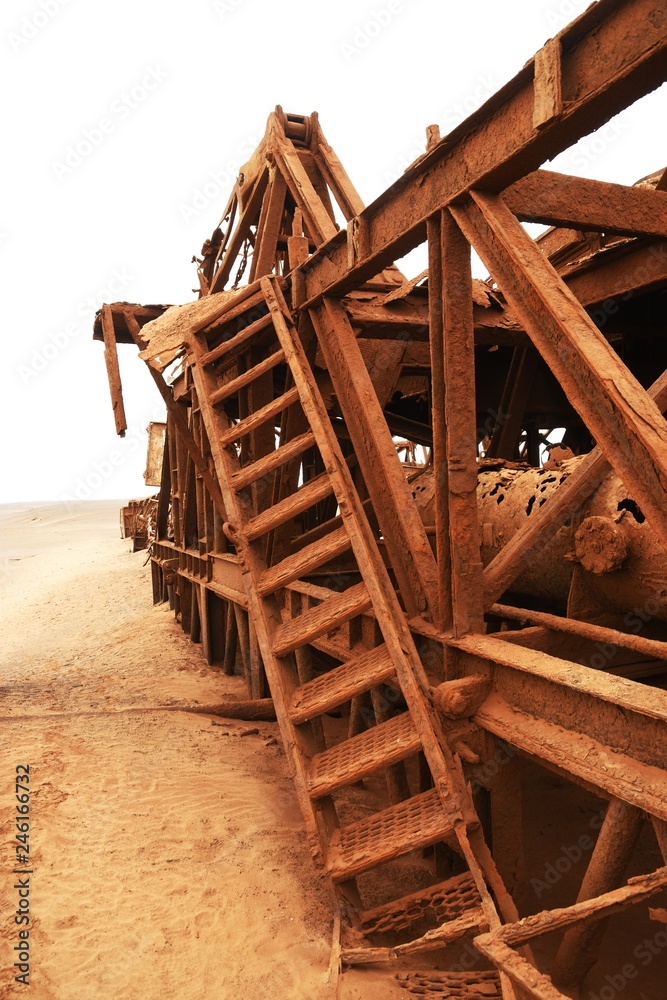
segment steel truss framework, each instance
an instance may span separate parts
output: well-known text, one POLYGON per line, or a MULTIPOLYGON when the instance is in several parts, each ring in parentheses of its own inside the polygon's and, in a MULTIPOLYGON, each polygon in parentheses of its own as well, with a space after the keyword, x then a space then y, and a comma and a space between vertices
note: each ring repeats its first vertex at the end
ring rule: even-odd
POLYGON ((118 432, 126 429, 115 343, 137 343, 168 409, 168 425, 152 555, 154 600, 169 599, 184 628, 227 673, 243 670, 252 698, 273 697, 314 860, 336 889, 338 904, 368 944, 341 945, 344 963, 399 962, 402 957, 441 948, 469 933, 495 972, 406 976, 405 985, 432 996, 479 996, 479 982, 503 997, 560 998, 593 967, 606 918, 667 886, 666 868, 624 883, 642 825, 651 822, 667 862, 667 695, 657 686, 667 670, 667 423, 667 350, 654 331, 664 325, 667 278, 667 186, 661 174, 632 188, 542 170, 540 165, 662 83, 667 73, 667 9, 655 0, 601 0, 547 45, 484 107, 442 140, 432 126, 425 155, 366 209, 323 134, 316 116, 271 114, 264 141, 243 171, 199 265, 201 298, 177 311, 115 303, 100 310, 95 333, 103 341, 118 432), (605 818, 575 904, 518 920, 522 820, 517 752, 608 800, 605 818), (480 480, 495 475, 496 493, 515 474, 542 476, 540 430, 563 426, 571 458, 537 488, 546 493, 503 541, 483 513, 480 480), (373 874, 411 851, 434 848, 433 886, 369 907, 373 874), (555 540, 575 533, 578 558, 564 598, 537 594, 522 586, 555 540), (643 579, 652 607, 639 631, 627 623, 633 604, 623 532, 652 566, 643 579), (550 970, 536 970, 529 941, 556 929, 565 932, 550 970), (392 262, 427 240, 429 273, 409 282, 392 262), (595 497, 618 488, 622 518, 589 513, 595 497), (365 780, 374 809, 359 818, 347 790, 365 780), (471 246, 493 276, 486 284, 471 277, 471 246), (587 665, 597 649, 614 650, 600 670, 587 665), (179 355, 184 368, 170 384, 162 372, 179 355), (521 222, 553 227, 533 242, 521 222), (419 492, 428 481, 433 499, 426 517, 419 492), (427 465, 415 469, 416 446, 426 449, 427 465))

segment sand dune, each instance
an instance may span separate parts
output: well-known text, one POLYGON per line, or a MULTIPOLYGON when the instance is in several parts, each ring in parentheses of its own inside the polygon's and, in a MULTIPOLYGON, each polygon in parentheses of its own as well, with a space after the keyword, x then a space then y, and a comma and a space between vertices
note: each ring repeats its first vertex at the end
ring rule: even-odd
POLYGON ((36 1000, 259 998, 266 1000, 400 997, 402 991, 373 969, 348 973, 335 986, 327 978, 331 939, 331 903, 311 864, 281 745, 264 745, 278 732, 275 724, 259 723, 259 734, 240 739, 243 724, 213 725, 210 717, 174 712, 128 712, 124 709, 174 704, 211 703, 241 692, 241 682, 207 666, 164 607, 152 607, 145 553, 132 554, 118 536, 118 502, 97 502, 71 509, 62 504, 0 507, 1 553, 0 784, 2 857, 0 998, 28 995, 36 1000), (14 831, 13 788, 15 764, 31 764, 32 911, 30 993, 15 981, 5 958, 17 940, 11 916, 16 906, 11 870, 14 831))

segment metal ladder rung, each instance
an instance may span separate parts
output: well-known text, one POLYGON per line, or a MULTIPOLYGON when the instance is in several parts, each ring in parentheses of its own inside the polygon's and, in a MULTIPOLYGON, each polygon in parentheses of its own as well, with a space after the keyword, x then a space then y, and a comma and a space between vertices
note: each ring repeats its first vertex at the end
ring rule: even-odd
POLYGON ((340 843, 331 850, 328 860, 329 872, 334 881, 343 881, 354 877, 369 869, 412 851, 432 845, 451 836, 453 828, 444 811, 439 794, 434 788, 374 814, 340 830, 340 843))
POLYGON ((339 528, 282 560, 281 562, 267 570, 262 576, 259 587, 260 593, 265 596, 308 574, 323 565, 330 560, 341 555, 350 549, 350 540, 345 528, 339 528))
POLYGON ((419 751, 422 745, 409 713, 405 713, 371 728, 360 734, 318 754, 312 759, 309 770, 309 792, 313 798, 325 796, 337 789, 353 783, 378 770, 391 766, 419 751))
POLYGON ((242 347, 255 336, 272 325, 272 317, 269 313, 249 325, 236 334, 213 349, 203 354, 200 359, 200 363, 204 366, 212 364, 224 357, 228 356, 238 348, 242 347))
POLYGON ((220 443, 223 448, 250 433, 274 416, 298 401, 299 397, 297 388, 292 388, 246 418, 233 425, 229 430, 220 436, 220 443))
POLYGON ((224 385, 212 393, 209 398, 210 405, 215 407, 221 402, 248 386, 258 378, 274 368, 285 360, 284 352, 280 349, 263 361, 224 385))
POLYGON ((234 488, 237 492, 267 474, 284 465, 292 459, 297 457, 315 444, 315 435, 311 432, 307 432, 296 437, 287 443, 233 474, 230 479, 234 488))
POLYGON ((429 998, 441 997, 445 1000, 483 1000, 502 1000, 502 992, 498 971, 442 972, 431 970, 426 972, 398 973, 397 978, 399 983, 409 994, 429 998))
POLYGON ((429 914, 438 923, 454 920, 480 904, 480 896, 473 877, 470 872, 464 872, 449 879, 361 913, 360 917, 362 930, 367 934, 394 932, 408 928, 421 921, 429 914))
POLYGON ((246 536, 249 540, 253 540, 276 528, 302 513, 309 508, 332 494, 333 490, 329 476, 325 472, 309 481, 297 491, 261 513, 249 521, 246 527, 246 536))
POLYGON ((354 697, 389 679, 394 673, 394 665, 386 646, 382 644, 301 685, 294 693, 290 707, 290 718, 295 725, 302 724, 349 701, 354 697))
POLYGON ((340 593, 336 593, 316 607, 281 625, 274 634, 273 650, 276 657, 284 656, 305 645, 320 636, 326 634, 370 608, 373 604, 364 582, 351 587, 340 593))

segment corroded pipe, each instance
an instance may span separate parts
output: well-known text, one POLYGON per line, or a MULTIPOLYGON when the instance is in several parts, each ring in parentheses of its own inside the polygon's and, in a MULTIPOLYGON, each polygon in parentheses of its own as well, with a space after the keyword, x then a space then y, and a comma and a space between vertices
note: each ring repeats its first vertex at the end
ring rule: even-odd
MULTIPOLYGON (((575 564, 581 565, 592 596, 609 611, 624 614, 642 612, 645 616, 667 620, 667 555, 631 494, 614 474, 610 474, 570 521, 534 550, 526 567, 515 582, 512 592, 543 598, 563 605, 567 602, 575 564)), ((483 561, 486 566, 534 514, 540 509, 575 470, 583 459, 575 456, 553 469, 503 467, 479 471, 477 496, 483 561)), ((430 468, 412 482, 416 502, 426 525, 434 524, 435 482, 430 468)))

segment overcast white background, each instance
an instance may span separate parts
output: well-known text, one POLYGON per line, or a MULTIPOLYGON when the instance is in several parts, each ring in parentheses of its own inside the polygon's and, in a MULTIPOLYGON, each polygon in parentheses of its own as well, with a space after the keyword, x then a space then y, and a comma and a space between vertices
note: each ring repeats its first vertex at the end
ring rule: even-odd
MULTIPOLYGON (((162 415, 160 400, 133 347, 119 346, 129 431, 124 441, 115 437, 101 344, 92 340, 92 312, 103 300, 174 303, 192 300, 197 277, 191 259, 218 222, 236 172, 263 135, 267 115, 279 102, 288 113, 319 111, 322 127, 366 203, 374 199, 424 148, 426 124, 439 123, 443 135, 512 76, 539 48, 587 5, 573 0, 469 0, 465 3, 407 0, 368 3, 351 0, 189 0, 4 0, 0 17, 1 70, 4 113, 0 242, 3 367, 2 390, 2 476, 0 502, 43 500, 85 495, 97 499, 145 495, 143 434, 148 421, 162 415), (77 164, 69 152, 105 119, 107 132, 92 133, 99 143, 77 164)), ((665 164, 665 87, 618 117, 614 128, 585 140, 547 166, 570 173, 629 183, 665 164)))

